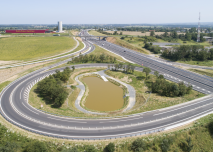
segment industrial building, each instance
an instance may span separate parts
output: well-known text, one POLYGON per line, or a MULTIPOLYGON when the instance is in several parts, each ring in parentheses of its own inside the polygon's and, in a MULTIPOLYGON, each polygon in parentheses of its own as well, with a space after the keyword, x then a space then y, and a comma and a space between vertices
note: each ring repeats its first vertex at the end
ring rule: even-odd
POLYGON ((49 30, 48 29, 44 30, 38 30, 35 29, 31 30, 5 30, 5 33, 48 33, 49 30))

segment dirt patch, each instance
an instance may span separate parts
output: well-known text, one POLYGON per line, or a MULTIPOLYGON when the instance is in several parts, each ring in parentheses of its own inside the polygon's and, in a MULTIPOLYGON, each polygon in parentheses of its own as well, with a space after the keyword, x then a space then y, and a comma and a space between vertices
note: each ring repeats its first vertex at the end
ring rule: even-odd
POLYGON ((132 82, 132 81, 131 77, 129 80, 128 76, 126 76, 121 79, 120 80, 125 82, 128 83, 132 82))
POLYGON ((14 79, 18 78, 18 74, 22 73, 32 68, 43 65, 43 64, 50 63, 48 62, 43 62, 45 63, 41 63, 29 65, 17 67, 12 68, 2 69, 0 71, 0 83, 1 83, 8 80, 16 80, 14 79))
POLYGON ((76 39, 82 42, 82 39, 80 37, 76 37, 76 39))
POLYGON ((115 41, 117 40, 113 37, 107 37, 107 41, 113 43, 117 42, 115 41))
POLYGON ((4 61, 0 60, 0 65, 4 65, 17 63, 19 61, 4 61))

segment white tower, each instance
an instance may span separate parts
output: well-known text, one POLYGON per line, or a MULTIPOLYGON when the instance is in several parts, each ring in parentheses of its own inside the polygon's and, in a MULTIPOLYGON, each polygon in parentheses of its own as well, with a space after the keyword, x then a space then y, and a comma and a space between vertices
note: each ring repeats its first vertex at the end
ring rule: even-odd
POLYGON ((198 29, 197 42, 200 42, 200 13, 199 11, 199 16, 198 29))
POLYGON ((62 25, 62 21, 59 21, 58 24, 58 32, 62 32, 62 28, 63 30, 62 25))

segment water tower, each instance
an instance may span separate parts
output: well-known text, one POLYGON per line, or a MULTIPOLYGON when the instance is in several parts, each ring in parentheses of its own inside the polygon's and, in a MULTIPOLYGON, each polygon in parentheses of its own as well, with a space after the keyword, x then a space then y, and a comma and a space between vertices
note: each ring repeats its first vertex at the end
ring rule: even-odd
POLYGON ((62 21, 59 21, 58 24, 58 31, 59 33, 62 32, 62 28, 63 30, 62 25, 62 21))

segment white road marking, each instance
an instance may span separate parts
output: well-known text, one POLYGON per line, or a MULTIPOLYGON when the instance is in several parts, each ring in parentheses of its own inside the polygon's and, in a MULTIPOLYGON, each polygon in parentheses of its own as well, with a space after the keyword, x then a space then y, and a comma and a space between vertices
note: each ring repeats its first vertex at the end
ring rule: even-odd
POLYGON ((194 104, 185 106, 183 107, 177 108, 173 110, 167 111, 160 113, 152 115, 154 116, 161 115, 162 114, 174 111, 184 108, 198 104, 203 102, 209 100, 209 99, 202 101, 194 104))
POLYGON ((101 122, 98 123, 103 123, 116 122, 126 121, 139 119, 143 118, 144 117, 140 117, 138 118, 125 120, 121 120, 117 121, 119 120, 115 121, 111 121, 101 122))
POLYGON ((27 107, 26 106, 26 104, 25 106, 23 102, 21 103, 29 110, 34 113, 38 115, 40 114, 38 113, 37 113, 27 107))
POLYGON ((20 93, 20 98, 21 100, 21 95, 23 88, 22 89, 20 93))
POLYGON ((60 119, 56 119, 51 117, 46 117, 48 118, 61 121, 71 122, 82 123, 86 123, 88 122, 84 122, 74 121, 69 121, 60 119))

